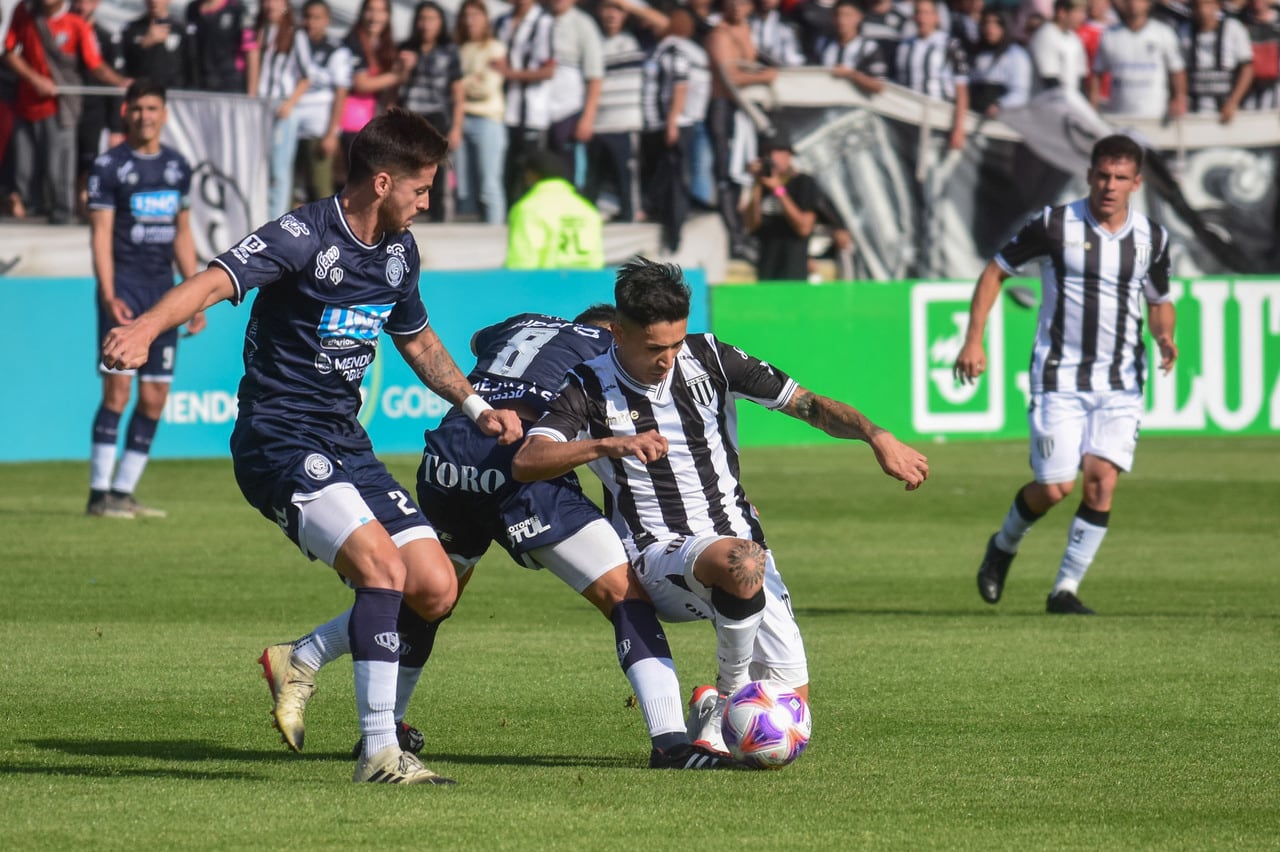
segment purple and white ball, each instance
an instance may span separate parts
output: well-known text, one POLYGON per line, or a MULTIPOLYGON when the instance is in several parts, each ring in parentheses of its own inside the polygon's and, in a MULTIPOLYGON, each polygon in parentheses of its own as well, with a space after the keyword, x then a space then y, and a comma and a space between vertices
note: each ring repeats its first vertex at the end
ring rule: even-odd
POLYGON ((739 688, 727 699, 722 724, 722 731, 725 743, 734 758, 752 766, 763 769, 777 769, 791 763, 803 753, 811 737, 812 721, 808 703, 792 690, 772 681, 753 681, 739 688))

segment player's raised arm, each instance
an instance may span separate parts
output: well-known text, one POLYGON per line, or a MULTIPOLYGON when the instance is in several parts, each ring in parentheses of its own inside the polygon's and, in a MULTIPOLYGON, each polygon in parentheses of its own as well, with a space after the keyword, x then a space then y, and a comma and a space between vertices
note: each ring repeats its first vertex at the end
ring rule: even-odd
POLYGON ((415 335, 392 335, 392 339, 404 359, 423 383, 434 392, 452 404, 460 407, 484 433, 498 438, 500 444, 512 444, 523 436, 523 428, 516 412, 507 409, 495 410, 476 393, 429 324, 415 335))
POLYGON ((836 438, 865 441, 871 446, 880 465, 886 474, 906 483, 907 490, 916 490, 928 477, 928 458, 911 447, 901 442, 888 431, 878 426, 856 409, 842 402, 816 394, 802 387, 798 387, 790 399, 780 410, 836 438))
POLYGON ((971 300, 969 321, 964 344, 954 364, 953 371, 956 379, 968 383, 974 383, 986 370, 986 356, 983 342, 987 318, 999 294, 1004 281, 1009 277, 1009 273, 994 260, 988 262, 980 276, 971 300))
POLYGON ((112 329, 103 342, 102 363, 110 369, 135 369, 146 362, 151 344, 159 334, 191 320, 195 315, 222 300, 233 298, 236 293, 231 277, 222 267, 214 265, 168 291, 155 305, 132 322, 112 329))

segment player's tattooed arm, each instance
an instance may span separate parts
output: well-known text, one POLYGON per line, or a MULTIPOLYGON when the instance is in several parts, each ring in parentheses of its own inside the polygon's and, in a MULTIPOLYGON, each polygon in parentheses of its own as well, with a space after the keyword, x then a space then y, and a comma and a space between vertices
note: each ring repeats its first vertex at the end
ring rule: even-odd
POLYGON ((865 441, 871 446, 882 469, 888 475, 905 483, 908 490, 916 490, 928 477, 927 457, 901 442, 888 431, 876 425, 860 412, 848 405, 813 393, 800 386, 782 411, 806 422, 834 437, 865 441))
POLYGON ((886 431, 872 422, 864 415, 849 405, 814 393, 800 386, 782 411, 836 438, 868 441, 886 431))
POLYGON ((392 338, 405 361, 426 386, 450 403, 456 405, 473 393, 472 387, 432 328, 427 325, 420 333, 408 337, 396 336, 392 338))

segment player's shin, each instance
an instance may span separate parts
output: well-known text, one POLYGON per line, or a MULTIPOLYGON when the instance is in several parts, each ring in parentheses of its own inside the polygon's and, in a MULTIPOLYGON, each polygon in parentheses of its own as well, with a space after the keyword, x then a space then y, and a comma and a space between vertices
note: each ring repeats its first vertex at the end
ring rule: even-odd
POLYGON ((1076 593, 1106 534, 1110 512, 1092 509, 1082 504, 1073 518, 1068 534, 1068 540, 1053 590, 1054 594, 1062 591, 1076 593))
POLYGON ((748 670, 753 656, 756 637, 760 625, 763 620, 766 600, 763 588, 749 599, 737 598, 717 586, 711 589, 712 602, 716 609, 717 652, 719 667, 716 686, 721 694, 729 694, 749 680, 748 670))
POLYGON ((446 617, 430 622, 424 619, 406 603, 401 603, 398 624, 401 642, 394 717, 397 722, 403 721, 408 705, 424 667, 432 652, 438 628, 446 617))
POLYGON ((1042 518, 1044 513, 1037 513, 1029 505, 1024 495, 1025 485, 1017 494, 995 539, 996 546, 1006 553, 1016 553, 1022 540, 1035 522, 1042 518))
POLYGON ((397 628, 397 617, 402 599, 402 593, 390 589, 358 588, 350 615, 349 634, 353 663, 357 709, 366 754, 375 755, 384 749, 397 744, 394 715, 400 638, 397 628))
POLYGON ((111 486, 112 491, 122 494, 133 494, 149 459, 149 453, 159 422, 135 410, 131 418, 127 429, 125 449, 111 486))
POLYGON ((688 742, 678 680, 669 645, 652 604, 645 600, 625 599, 616 604, 610 613, 610 619, 613 624, 619 664, 635 692, 651 738, 655 747, 666 750, 677 744, 688 742))

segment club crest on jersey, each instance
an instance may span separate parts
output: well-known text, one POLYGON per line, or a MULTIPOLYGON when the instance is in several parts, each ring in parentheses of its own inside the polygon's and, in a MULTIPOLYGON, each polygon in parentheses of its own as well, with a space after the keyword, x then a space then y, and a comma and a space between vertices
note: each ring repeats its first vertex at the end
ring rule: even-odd
POLYGON ((164 179, 168 184, 173 185, 178 184, 182 176, 180 163, 176 160, 169 160, 166 164, 163 174, 164 179))
POLYGON ((709 374, 704 373, 686 380, 686 386, 690 393, 699 404, 709 407, 713 405, 715 400, 715 391, 709 374))
POLYGON ((1137 263, 1144 265, 1149 264, 1152 246, 1148 243, 1139 243, 1135 245, 1135 258, 1137 263))
POLYGON ((386 263, 386 279, 389 286, 393 288, 398 288, 402 283, 406 273, 406 266, 401 257, 397 254, 389 254, 386 263))
POLYGON ((331 461, 323 455, 318 453, 313 453, 308 455, 304 462, 304 470, 309 477, 318 481, 324 481, 330 478, 333 472, 333 466, 331 461))

